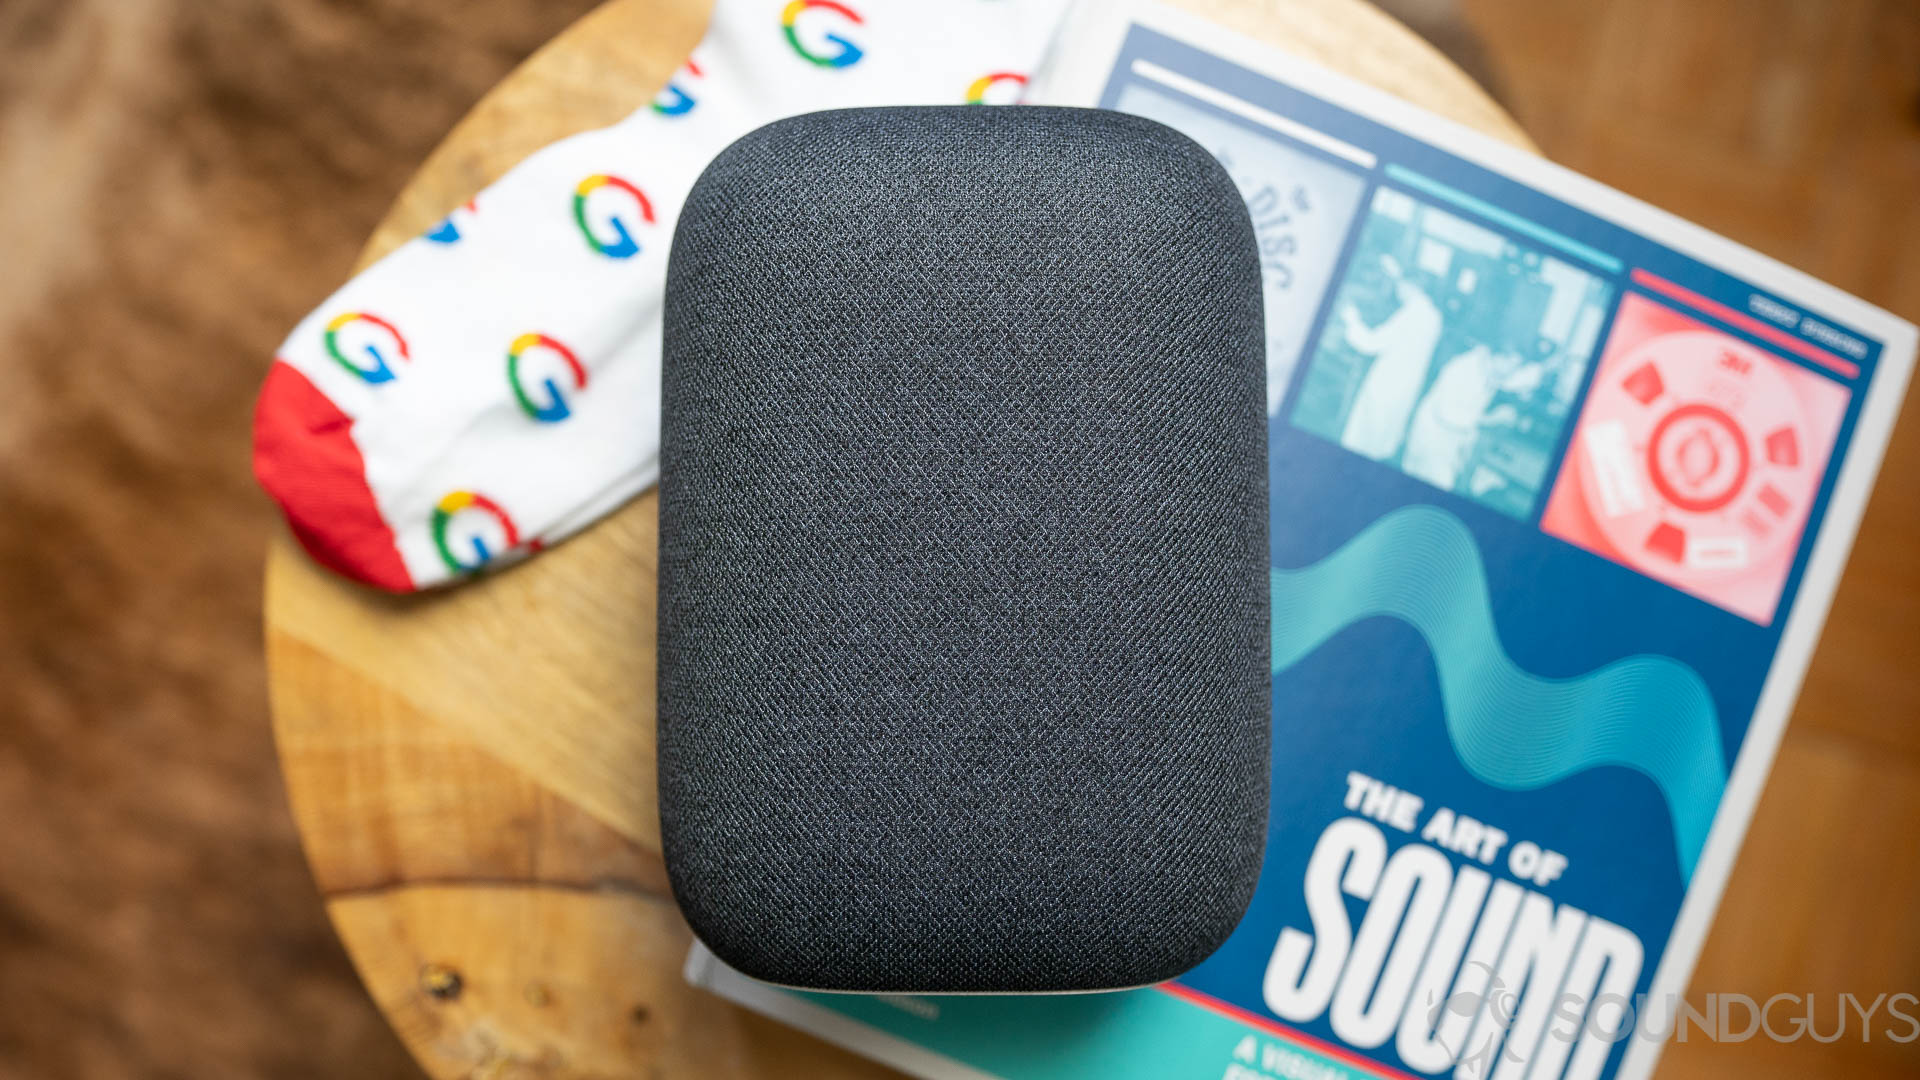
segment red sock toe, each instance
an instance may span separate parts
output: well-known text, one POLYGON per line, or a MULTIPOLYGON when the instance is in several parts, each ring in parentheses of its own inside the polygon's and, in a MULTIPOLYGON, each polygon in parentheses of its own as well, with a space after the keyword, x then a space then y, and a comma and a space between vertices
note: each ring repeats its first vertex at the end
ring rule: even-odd
POLYGON ((352 437, 352 420, 290 364, 276 360, 268 373, 256 409, 254 428, 254 472, 260 484, 280 505, 297 540, 317 562, 358 581, 397 593, 416 589, 396 546, 394 532, 381 514, 366 481, 362 456, 352 437))

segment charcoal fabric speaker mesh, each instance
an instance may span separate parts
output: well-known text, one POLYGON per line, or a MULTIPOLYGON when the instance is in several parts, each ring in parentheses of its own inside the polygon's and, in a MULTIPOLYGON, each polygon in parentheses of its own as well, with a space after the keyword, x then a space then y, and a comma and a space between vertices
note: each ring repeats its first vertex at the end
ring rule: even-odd
POLYGON ((800 116, 755 131, 718 156, 691 192, 672 244, 666 297, 658 655, 660 810, 670 884, 695 933, 724 961, 761 980, 820 989, 933 992, 1085 990, 1144 984, 1182 973, 1223 943, 1251 899, 1266 833, 1270 704, 1263 308, 1254 231, 1232 182, 1205 150, 1163 125, 1109 111, 981 107, 856 109, 800 116))

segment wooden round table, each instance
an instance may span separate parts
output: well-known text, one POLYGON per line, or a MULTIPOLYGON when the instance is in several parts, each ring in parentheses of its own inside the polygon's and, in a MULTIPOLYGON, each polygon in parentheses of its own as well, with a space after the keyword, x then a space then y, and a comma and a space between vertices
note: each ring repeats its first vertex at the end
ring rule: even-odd
MULTIPOLYGON (((397 598, 353 586, 311 564, 283 534, 267 552, 265 616, 274 728, 291 804, 329 914, 374 999, 423 1066, 435 1077, 838 1077, 892 1074, 687 986, 680 973, 692 939, 670 896, 661 859, 654 768, 656 498, 647 494, 574 539, 516 568, 429 596, 397 598)), ((429 158, 366 245, 363 264, 413 237, 543 144, 614 121, 648 101, 704 33, 711 0, 613 0, 560 36, 494 89, 429 158)), ((1189 7, 1518 145, 1531 144, 1484 92, 1424 41, 1361 0, 1190 0, 1189 7)))

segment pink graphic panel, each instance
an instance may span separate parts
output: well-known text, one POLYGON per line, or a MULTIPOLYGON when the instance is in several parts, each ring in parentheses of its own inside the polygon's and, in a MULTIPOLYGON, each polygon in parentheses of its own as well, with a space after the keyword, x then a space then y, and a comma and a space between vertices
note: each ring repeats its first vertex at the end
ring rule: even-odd
POLYGON ((1761 624, 1771 622, 1850 398, 1847 388, 1642 296, 1629 293, 1622 305, 1542 520, 1545 531, 1761 624))

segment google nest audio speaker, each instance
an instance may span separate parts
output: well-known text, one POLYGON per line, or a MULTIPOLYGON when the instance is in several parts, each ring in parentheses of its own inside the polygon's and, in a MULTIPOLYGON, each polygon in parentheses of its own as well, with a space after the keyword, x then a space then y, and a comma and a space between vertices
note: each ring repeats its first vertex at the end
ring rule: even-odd
POLYGON ((658 771, 664 852, 675 897, 699 938, 724 962, 758 979, 810 989, 913 992, 1081 991, 1142 985, 1179 975, 1224 942, 1252 897, 1266 834, 1271 706, 1263 310, 1255 234, 1233 182, 1199 145, 1154 121, 1098 110, 969 106, 845 110, 798 116, 754 131, 720 154, 692 189, 672 241, 665 309, 658 649, 658 771))

